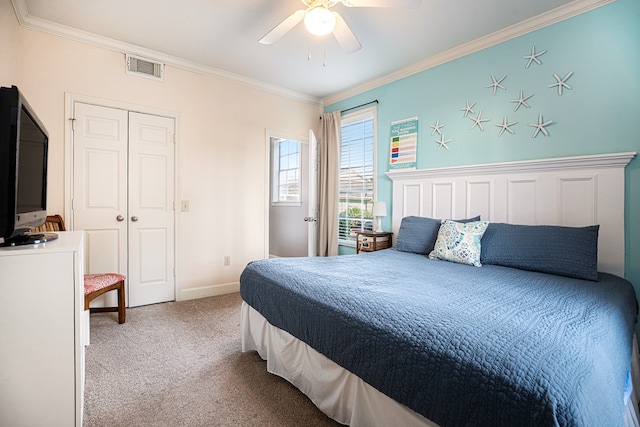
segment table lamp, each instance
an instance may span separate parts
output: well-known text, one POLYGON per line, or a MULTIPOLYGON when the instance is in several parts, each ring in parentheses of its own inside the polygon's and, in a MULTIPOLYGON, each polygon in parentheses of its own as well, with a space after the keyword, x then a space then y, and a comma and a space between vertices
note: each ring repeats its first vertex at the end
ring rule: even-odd
POLYGON ((376 201, 377 202, 374 202, 373 214, 375 218, 376 216, 377 222, 377 227, 375 231, 378 232, 383 232, 381 224, 382 218, 383 217, 387 216, 387 211, 386 202, 380 201, 376 201))

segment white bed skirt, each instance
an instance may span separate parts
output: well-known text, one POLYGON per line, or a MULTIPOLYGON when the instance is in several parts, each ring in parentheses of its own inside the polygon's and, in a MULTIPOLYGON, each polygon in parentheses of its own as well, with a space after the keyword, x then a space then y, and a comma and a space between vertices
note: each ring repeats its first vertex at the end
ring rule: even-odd
MULTIPOLYGON (((340 423, 356 427, 360 426, 365 427, 376 426, 437 427, 437 425, 414 411, 390 398, 287 332, 273 326, 259 313, 243 301, 241 311, 242 352, 257 350, 261 358, 267 361, 267 371, 286 379, 301 391, 325 414, 340 423)), ((634 354, 632 366, 632 377, 634 388, 627 402, 624 427, 640 427, 638 421, 638 397, 636 393, 640 379, 637 344, 634 337, 634 354)))

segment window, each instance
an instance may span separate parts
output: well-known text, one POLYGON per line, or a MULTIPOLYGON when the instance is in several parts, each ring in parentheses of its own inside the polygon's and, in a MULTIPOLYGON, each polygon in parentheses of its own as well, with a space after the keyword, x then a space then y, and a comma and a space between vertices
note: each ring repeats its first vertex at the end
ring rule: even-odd
POLYGON ((300 142, 281 138, 271 138, 274 167, 273 166, 273 173, 272 204, 285 205, 292 205, 299 206, 301 203, 301 176, 300 159, 301 149, 300 142))
POLYGON ((373 220, 372 215, 375 186, 375 141, 376 137, 375 126, 375 115, 376 111, 375 107, 356 112, 342 117, 341 161, 339 183, 339 245, 355 246, 355 232, 362 229, 369 230, 373 229, 373 220))

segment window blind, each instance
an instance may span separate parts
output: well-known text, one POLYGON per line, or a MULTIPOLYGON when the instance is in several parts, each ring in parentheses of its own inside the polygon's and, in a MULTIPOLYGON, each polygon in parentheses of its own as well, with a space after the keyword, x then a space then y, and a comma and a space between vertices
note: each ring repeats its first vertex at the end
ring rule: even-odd
POLYGON ((359 230, 369 230, 373 229, 372 215, 374 194, 375 170, 374 160, 375 138, 374 113, 372 108, 361 112, 356 112, 344 117, 342 121, 341 159, 339 183, 339 243, 344 244, 355 244, 355 233, 359 230))

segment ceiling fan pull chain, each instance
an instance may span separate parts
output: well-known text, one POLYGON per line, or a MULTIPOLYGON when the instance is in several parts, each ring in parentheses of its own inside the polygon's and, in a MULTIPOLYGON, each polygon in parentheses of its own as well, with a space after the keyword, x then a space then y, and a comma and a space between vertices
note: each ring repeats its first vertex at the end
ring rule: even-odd
POLYGON ((323 67, 326 67, 326 62, 327 64, 326 57, 326 38, 324 38, 323 41, 323 67))
POLYGON ((308 61, 311 61, 310 43, 310 33, 306 33, 308 34, 308 55, 307 57, 308 61))

